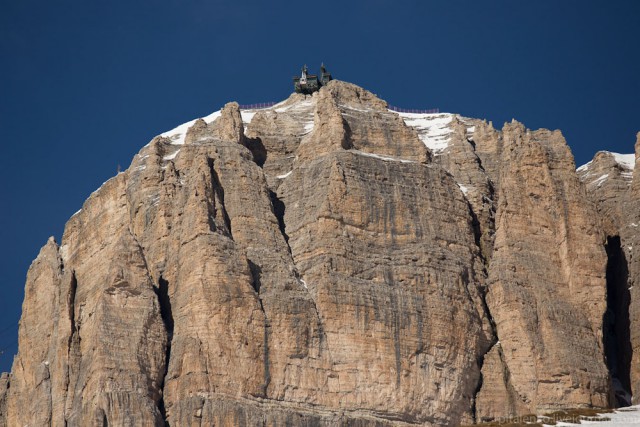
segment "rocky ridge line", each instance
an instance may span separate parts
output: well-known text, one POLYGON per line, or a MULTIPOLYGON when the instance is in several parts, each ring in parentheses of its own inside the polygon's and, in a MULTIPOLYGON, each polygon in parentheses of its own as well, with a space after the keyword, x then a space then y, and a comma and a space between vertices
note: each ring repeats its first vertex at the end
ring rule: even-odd
POLYGON ((607 259, 599 214, 575 172, 573 157, 559 131, 531 131, 515 121, 496 131, 490 123, 447 114, 418 116, 388 111, 385 102, 355 85, 335 80, 313 96, 296 95, 264 111, 241 111, 237 104, 154 138, 134 159, 130 167, 93 194, 67 224, 60 247, 51 239, 29 269, 18 351, 11 374, 0 382, 0 424, 54 425, 316 425, 453 425, 570 407, 605 407, 613 403, 611 376, 605 362, 602 319, 607 307, 607 259))

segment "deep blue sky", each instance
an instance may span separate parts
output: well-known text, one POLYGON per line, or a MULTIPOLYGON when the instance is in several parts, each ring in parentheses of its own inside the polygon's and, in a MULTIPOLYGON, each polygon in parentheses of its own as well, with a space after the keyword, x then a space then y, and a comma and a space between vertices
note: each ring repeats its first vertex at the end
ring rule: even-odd
POLYGON ((514 117, 530 128, 561 128, 579 164, 587 162, 600 149, 630 153, 640 124, 640 1, 476 1, 379 0, 305 1, 188 1, 0 0, 0 134, 2 145, 0 230, 1 248, 0 348, 7 349, 0 359, 0 370, 9 370, 14 351, 25 276, 30 263, 51 234, 59 240, 66 220, 78 209, 91 192, 116 173, 118 166, 127 167, 133 155, 155 135, 193 118, 206 115, 232 99, 244 103, 282 100, 291 92, 291 78, 305 62, 315 71, 323 60, 335 77, 367 88, 394 105, 411 108, 432 108, 492 120, 497 127, 514 117))

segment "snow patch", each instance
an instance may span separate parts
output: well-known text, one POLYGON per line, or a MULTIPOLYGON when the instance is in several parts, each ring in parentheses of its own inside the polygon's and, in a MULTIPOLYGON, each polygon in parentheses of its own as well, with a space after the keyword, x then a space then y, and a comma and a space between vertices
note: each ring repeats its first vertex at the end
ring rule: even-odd
POLYGON ((368 153, 357 150, 349 150, 352 152, 358 155, 375 158, 378 159, 385 161, 391 161, 405 163, 416 163, 415 161, 411 160, 394 157, 383 156, 371 153, 368 153))
POLYGON ((609 174, 604 174, 595 180, 590 183, 589 185, 594 185, 592 186, 600 187, 609 176, 609 174))
POLYGON ((612 151, 611 155, 612 154, 616 162, 620 165, 632 171, 633 171, 635 164, 635 155, 633 154, 625 154, 613 153, 612 151))
POLYGON ((175 158, 180 151, 180 149, 179 149, 174 152, 174 153, 164 156, 163 159, 164 160, 166 161, 175 159, 175 158))
MULTIPOLYGON (((184 123, 169 131, 160 134, 161 137, 167 138, 171 140, 171 144, 176 145, 183 145, 185 141, 186 134, 188 130, 197 120, 197 118, 188 122, 184 123)), ((218 110, 207 116, 202 119, 208 124, 212 122, 216 119, 221 115, 221 111, 218 110)))
MULTIPOLYGON (((630 172, 623 172, 622 174, 626 176, 625 174, 632 174, 635 166, 635 154, 623 154, 612 152, 605 151, 604 153, 607 153, 611 155, 617 163, 630 172)), ((593 160, 575 169, 577 172, 581 172, 585 171, 589 169, 593 163, 593 160)))
MULTIPOLYGON (((619 409, 611 413, 605 413, 590 417, 593 420, 581 420, 579 424, 564 422, 557 422, 555 426, 595 425, 603 427, 623 427, 640 426, 640 405, 637 405, 619 409)), ((538 417, 541 422, 548 420, 543 417, 538 417)), ((547 423, 542 425, 547 426, 547 423)))
MULTIPOLYGON (((277 113, 283 112, 301 110, 312 108, 315 103, 315 98, 310 97, 301 101, 293 103, 289 105, 282 107, 278 108, 274 108, 274 111, 279 112, 277 113)), ((275 104, 277 105, 273 107, 275 107, 280 104, 275 104)))
POLYGON ((457 184, 461 190, 464 194, 466 196, 468 194, 469 190, 470 189, 466 186, 459 183, 457 184))
POLYGON ((286 103, 287 100, 286 99, 276 104, 271 107, 273 109, 278 108, 286 103))
POLYGON ((255 111, 251 111, 241 110, 241 115, 243 123, 245 126, 249 124, 252 120, 256 113, 255 111))
POLYGON ((282 179, 286 178, 291 175, 292 171, 289 171, 288 173, 281 175, 277 176, 277 178, 282 179))
POLYGON ((312 121, 308 122, 305 122, 304 125, 304 129, 305 133, 310 133, 314 128, 314 122, 312 121))
MULTIPOLYGON (((344 104, 338 104, 339 107, 351 110, 361 112, 367 112, 374 111, 371 109, 366 109, 358 108, 344 104)), ((393 110, 389 110, 387 111, 391 111, 393 110)))
POLYGON ((454 116, 447 113, 428 114, 412 113, 396 113, 403 119, 406 125, 414 128, 417 130, 420 140, 436 155, 442 154, 448 147, 450 138, 451 131, 450 124, 454 116))
POLYGON ((586 170, 591 166, 592 162, 592 161, 589 162, 577 168, 576 171, 581 172, 586 170))

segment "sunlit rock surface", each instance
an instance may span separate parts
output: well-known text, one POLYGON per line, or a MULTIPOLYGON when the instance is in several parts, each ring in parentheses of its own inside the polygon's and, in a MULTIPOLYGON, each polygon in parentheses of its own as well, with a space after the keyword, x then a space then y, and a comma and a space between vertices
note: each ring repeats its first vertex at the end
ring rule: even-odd
MULTIPOLYGON (((236 103, 154 138, 134 158, 130 167, 103 185, 67 223, 61 243, 49 240, 29 269, 19 335, 19 349, 10 376, 0 379, 0 422, 6 425, 166 425, 455 425, 568 407, 606 407, 614 403, 611 372, 604 360, 603 321, 607 307, 607 234, 635 220, 607 196, 595 196, 588 182, 581 184, 568 146, 559 131, 531 131, 515 121, 496 131, 491 123, 450 114, 394 113, 372 93, 349 83, 334 81, 310 97, 296 94, 266 110, 241 110, 236 103)), ((640 188, 621 171, 616 189, 628 191, 624 204, 640 200, 640 188)), ((619 232, 631 246, 638 235, 628 230, 619 232)), ((631 277, 638 277, 637 263, 630 264, 631 277)))

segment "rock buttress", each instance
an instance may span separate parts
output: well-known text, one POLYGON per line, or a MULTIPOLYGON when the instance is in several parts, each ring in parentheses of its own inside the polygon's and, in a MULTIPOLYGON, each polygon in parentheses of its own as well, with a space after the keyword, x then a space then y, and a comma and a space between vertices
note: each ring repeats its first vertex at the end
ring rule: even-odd
POLYGON ((474 144, 455 122, 453 140, 465 158, 440 166, 416 133, 369 91, 336 80, 311 97, 294 96, 276 108, 255 115, 246 135, 238 104, 228 104, 215 122, 195 121, 181 146, 168 138, 157 137, 135 157, 129 169, 97 190, 67 225, 60 247, 50 240, 30 269, 20 333, 20 348, 6 394, 6 425, 21 423, 64 425, 277 425, 288 424, 325 425, 455 425, 502 414, 572 406, 607 406, 608 382, 601 346, 605 264, 601 237, 581 199, 584 190, 566 173, 574 164, 560 135, 508 126, 502 134, 487 125, 477 124, 474 144), (465 196, 458 176, 477 188, 465 196), (507 398, 509 408, 496 408, 497 400, 507 398))
POLYGON ((623 254, 628 264, 629 277, 628 288, 630 295, 630 302, 629 311, 632 354, 630 378, 634 405, 640 402, 640 287, 640 133, 638 133, 635 148, 635 165, 632 182, 628 194, 625 209, 625 222, 621 230, 621 238, 623 254))
POLYGON ((560 133, 543 130, 532 132, 515 122, 506 126, 503 131, 504 145, 502 152, 497 202, 495 247, 490 261, 487 303, 494 320, 501 348, 493 355, 503 361, 503 376, 509 396, 502 409, 500 401, 487 403, 485 417, 517 415, 566 407, 606 407, 610 404, 609 377, 604 361, 602 343, 602 320, 606 307, 606 256, 602 245, 603 236, 598 225, 595 211, 576 175, 572 157, 560 133))

